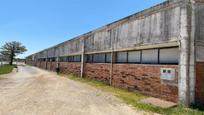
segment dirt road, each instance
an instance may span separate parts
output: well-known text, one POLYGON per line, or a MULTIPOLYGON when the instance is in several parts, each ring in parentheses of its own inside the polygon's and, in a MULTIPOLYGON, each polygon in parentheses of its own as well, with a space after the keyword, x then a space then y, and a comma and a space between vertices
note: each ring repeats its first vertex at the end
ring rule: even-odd
POLYGON ((133 115, 144 114, 144 112, 136 111, 130 107, 124 104, 119 100, 115 97, 107 93, 98 90, 90 86, 64 78, 58 76, 54 73, 49 72, 32 67, 28 66, 19 66, 19 72, 13 74, 2 76, 0 78, 0 114, 3 115, 133 115))

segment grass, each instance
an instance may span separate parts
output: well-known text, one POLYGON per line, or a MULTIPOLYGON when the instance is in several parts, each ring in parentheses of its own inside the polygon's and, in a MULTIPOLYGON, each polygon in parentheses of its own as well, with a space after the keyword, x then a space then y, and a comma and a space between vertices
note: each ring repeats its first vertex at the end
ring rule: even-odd
POLYGON ((108 92, 119 98, 124 102, 129 105, 133 106, 135 109, 139 110, 143 110, 149 112, 157 113, 167 115, 204 115, 204 111, 198 110, 200 109, 192 108, 186 108, 182 106, 179 106, 171 108, 163 109, 165 108, 158 107, 148 104, 141 103, 140 100, 147 98, 147 97, 138 93, 132 92, 130 92, 126 90, 118 88, 104 84, 104 83, 93 80, 88 79, 84 78, 77 77, 73 75, 69 75, 68 78, 72 80, 81 82, 95 87, 103 91, 108 92))
POLYGON ((0 75, 4 74, 8 74, 8 73, 12 72, 13 69, 16 68, 16 65, 7 65, 9 64, 0 66, 0 75))

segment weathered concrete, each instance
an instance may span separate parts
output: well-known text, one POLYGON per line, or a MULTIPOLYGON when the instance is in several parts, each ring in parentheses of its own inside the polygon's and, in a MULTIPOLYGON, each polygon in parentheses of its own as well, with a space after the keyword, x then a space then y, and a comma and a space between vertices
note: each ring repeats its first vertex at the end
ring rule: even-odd
MULTIPOLYGON (((163 3, 150 9, 146 10, 140 12, 110 24, 90 32, 77 37, 76 38, 57 45, 51 48, 47 49, 49 57, 60 56, 76 55, 81 54, 82 49, 83 39, 85 40, 84 49, 85 53, 97 52, 104 51, 111 51, 112 49, 117 50, 128 48, 135 48, 140 46, 156 44, 165 43, 171 42, 179 40, 180 30, 180 24, 181 12, 180 5, 182 4, 181 0, 172 0, 163 3)), ((39 52, 37 58, 42 58, 46 57, 46 53, 42 53, 45 51, 39 52)))
POLYGON ((180 69, 179 88, 179 99, 181 104, 189 105, 192 103, 194 103, 194 99, 195 85, 194 80, 195 82, 195 76, 194 72, 195 68, 194 67, 195 63, 194 52, 195 54, 194 47, 194 36, 192 36, 192 32, 194 31, 192 27, 192 25, 194 22, 192 20, 192 3, 187 1, 183 4, 181 15, 182 13, 181 21, 180 40, 180 45, 181 49, 180 56, 180 69), (191 84, 192 86, 189 85, 191 84))
POLYGON ((177 106, 177 104, 175 103, 170 102, 158 99, 159 98, 155 98, 149 97, 151 98, 144 99, 141 101, 142 103, 149 104, 159 107, 164 108, 171 108, 177 106))

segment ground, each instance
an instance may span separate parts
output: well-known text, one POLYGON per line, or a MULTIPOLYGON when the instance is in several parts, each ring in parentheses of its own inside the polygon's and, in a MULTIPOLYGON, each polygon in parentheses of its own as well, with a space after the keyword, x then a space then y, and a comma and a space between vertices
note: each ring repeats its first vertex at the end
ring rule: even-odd
POLYGON ((133 115, 144 114, 144 111, 137 111, 131 107, 123 103, 117 98, 108 93, 102 91, 88 85, 78 82, 70 80, 66 78, 60 77, 54 73, 38 69, 34 67, 26 66, 20 66, 17 73, 13 73, 6 75, 0 76, 0 115, 10 114, 19 115, 25 115, 29 114, 38 115, 97 115, 133 115))

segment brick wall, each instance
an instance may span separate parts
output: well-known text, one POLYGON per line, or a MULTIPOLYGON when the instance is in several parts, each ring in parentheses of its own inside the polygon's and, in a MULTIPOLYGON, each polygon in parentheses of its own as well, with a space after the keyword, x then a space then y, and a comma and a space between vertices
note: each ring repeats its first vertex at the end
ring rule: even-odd
POLYGON ((54 71, 56 71, 56 62, 47 62, 47 70, 54 71))
POLYGON ((170 101, 177 102, 178 98, 178 86, 177 88, 178 80, 178 66, 176 65, 152 65, 134 64, 115 64, 113 67, 113 76, 112 85, 123 88, 133 91, 138 91, 143 94, 159 98, 170 101), (160 79, 160 68, 175 68, 176 70, 176 80, 172 83, 168 83, 160 79))
POLYGON ((110 69, 111 65, 109 64, 100 64, 92 63, 94 64, 88 63, 87 62, 84 66, 84 75, 90 79, 94 79, 99 81, 103 81, 105 83, 109 83, 110 75, 110 69))
POLYGON ((31 66, 35 66, 35 62, 30 60, 27 60, 26 63, 27 64, 31 66))
MULTIPOLYGON (((131 91, 136 91, 142 93, 146 95, 155 97, 174 102, 178 102, 178 73, 179 69, 178 65, 158 65, 138 64, 114 64, 113 66, 112 85, 118 87, 130 90, 131 91), (176 80, 172 82, 162 81, 160 78, 160 69, 162 68, 175 68, 176 70, 176 80)), ((84 76, 85 76, 90 79, 94 79, 108 84, 110 80, 110 74, 111 66, 110 64, 98 63, 88 63, 84 64, 84 76)), ((201 68, 204 68, 204 63, 198 63, 197 66, 197 75, 196 96, 196 100, 200 101, 204 103, 204 73, 201 68)), ((61 73, 68 74, 74 74, 79 76, 81 71, 81 63, 75 63, 61 62, 59 63, 60 71, 61 73)), ((47 65, 47 69, 53 71, 55 71, 56 66, 56 62, 48 62, 47 65)), ((43 62, 39 63, 38 61, 37 66, 43 68, 45 64, 43 62)))
MULTIPOLYGON (((178 80, 178 65, 153 65, 133 64, 114 64, 113 67, 112 85, 118 87, 130 90, 131 91, 137 91, 146 95, 152 96, 155 97, 174 102, 178 102, 178 86, 177 88, 178 80), (172 82, 162 81, 160 78, 160 68, 175 68, 176 70, 176 80, 172 82)), ((84 75, 89 78, 104 82, 105 83, 109 83, 111 65, 109 64, 96 64, 86 63, 84 67, 84 75)))
POLYGON ((36 66, 40 68, 40 63, 42 62, 38 61, 36 65, 36 66))
POLYGON ((45 69, 46 69, 46 62, 44 61, 40 63, 40 68, 45 69))
POLYGON ((68 62, 70 63, 66 62, 60 62, 59 66, 60 64, 59 68, 60 66, 60 72, 64 74, 74 74, 80 76, 81 70, 81 63, 72 63, 68 62))
POLYGON ((195 99, 198 104, 200 104, 204 105, 204 68, 203 70, 204 66, 204 62, 197 62, 196 65, 196 88, 195 99))

